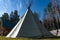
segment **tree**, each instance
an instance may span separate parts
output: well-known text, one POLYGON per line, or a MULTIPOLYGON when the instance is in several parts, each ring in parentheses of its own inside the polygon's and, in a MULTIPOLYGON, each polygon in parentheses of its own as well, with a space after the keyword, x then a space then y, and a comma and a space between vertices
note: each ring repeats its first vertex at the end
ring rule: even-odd
POLYGON ((49 2, 48 6, 47 10, 48 8, 49 16, 49 20, 48 18, 49 22, 49 28, 52 28, 53 26, 53 15, 52 4, 53 3, 49 2))
POLYGON ((42 27, 42 22, 43 21, 39 20, 39 16, 38 13, 34 12, 33 17, 34 15, 34 19, 38 27, 40 28, 41 25, 42 27))
POLYGON ((13 10, 10 15, 10 21, 13 22, 14 22, 14 21, 13 10))
POLYGON ((8 13, 4 13, 2 16, 2 20, 7 21, 9 21, 9 17, 8 13))
POLYGON ((39 20, 39 16, 38 13, 34 12, 33 17, 34 15, 35 20, 38 21, 39 20))
MULTIPOLYGON (((59 16, 58 16, 60 13, 60 11, 58 3, 56 1, 58 0, 53 0, 51 3, 50 1, 47 8, 48 10, 48 17, 50 18, 46 19, 50 22, 48 22, 51 28, 52 26, 55 27, 57 29, 57 33, 58 35, 59 23, 59 16)), ((47 14, 46 9, 44 9, 44 18, 47 14)))
POLYGON ((43 24, 48 30, 49 26, 47 20, 48 19, 47 14, 48 16, 47 9, 48 8, 44 8, 44 13, 43 20, 43 24))
POLYGON ((14 21, 17 22, 19 21, 19 17, 18 12, 19 11, 15 10, 13 15, 14 17, 14 21))
POLYGON ((47 9, 45 7, 44 9, 44 17, 45 17, 47 13, 47 9))
POLYGON ((59 7, 56 1, 54 1, 54 9, 56 16, 55 14, 56 19, 56 23, 57 27, 56 25, 57 30, 57 34, 55 35, 58 35, 59 23, 58 25, 59 21, 59 17, 58 19, 59 11, 59 7))
POLYGON ((55 6, 58 7, 56 5, 54 6, 52 4, 50 1, 46 10, 46 8, 44 9, 44 17, 45 19, 44 19, 45 21, 44 21, 46 26, 46 22, 49 25, 49 28, 52 28, 55 29, 56 28, 58 30, 58 28, 57 28, 56 24, 57 24, 55 16, 54 16, 56 12, 59 12, 54 10, 58 10, 58 8, 55 8, 55 6), (47 19, 45 17, 48 16, 47 19), (48 9, 48 10, 47 9, 48 9))
POLYGON ((16 24, 19 20, 19 18, 18 11, 16 9, 13 13, 13 10, 10 15, 10 21, 12 22, 16 22, 16 24))

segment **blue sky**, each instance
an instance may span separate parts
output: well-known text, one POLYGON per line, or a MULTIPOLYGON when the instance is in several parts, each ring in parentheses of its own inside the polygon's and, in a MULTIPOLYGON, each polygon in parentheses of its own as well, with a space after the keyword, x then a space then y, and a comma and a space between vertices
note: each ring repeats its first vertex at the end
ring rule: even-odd
MULTIPOLYGON (((26 4, 25 4, 24 0, 0 0, 0 15, 1 17, 3 13, 6 12, 9 14, 12 12, 10 11, 18 10, 18 14, 21 16, 24 14, 27 8, 26 4)), ((48 4, 50 0, 33 0, 32 7, 31 5, 31 10, 34 12, 36 12, 41 16, 38 18, 42 19, 43 18, 43 14, 44 12, 43 11, 46 6, 47 8, 47 4, 48 4)), ((26 1, 27 1, 28 0, 26 0, 26 1)))

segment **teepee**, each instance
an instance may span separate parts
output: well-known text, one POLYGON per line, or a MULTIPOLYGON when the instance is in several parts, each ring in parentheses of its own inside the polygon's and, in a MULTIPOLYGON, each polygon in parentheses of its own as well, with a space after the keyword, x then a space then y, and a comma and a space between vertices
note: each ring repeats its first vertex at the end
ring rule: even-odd
POLYGON ((32 13, 33 12, 29 9, 27 9, 26 13, 24 15, 17 24, 6 37, 10 37, 14 38, 17 37, 35 37, 40 36, 38 37, 42 36, 40 31, 36 24, 36 21, 35 23, 32 13))
POLYGON ((17 37, 38 37, 36 38, 44 36, 51 37, 52 37, 52 36, 48 30, 47 32, 47 29, 43 26, 42 26, 39 28, 36 23, 33 16, 32 11, 29 9, 27 9, 26 13, 24 15, 17 24, 6 37, 16 38, 17 37))
POLYGON ((30 10, 31 4, 29 6, 26 12, 20 20, 16 25, 6 37, 16 38, 16 37, 31 37, 32 38, 34 37, 34 38, 39 38, 43 36, 47 36, 47 37, 53 37, 50 32, 44 26, 41 26, 41 27, 39 26, 38 28, 37 23, 35 21, 31 10, 30 10), (40 27, 40 28, 39 28, 40 27))

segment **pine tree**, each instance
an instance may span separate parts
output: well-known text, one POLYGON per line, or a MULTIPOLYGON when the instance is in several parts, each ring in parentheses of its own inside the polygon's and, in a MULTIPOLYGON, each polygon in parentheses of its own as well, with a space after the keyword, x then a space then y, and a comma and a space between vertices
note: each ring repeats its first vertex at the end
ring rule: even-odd
POLYGON ((9 21, 9 17, 8 13, 4 13, 2 16, 2 20, 7 21, 9 21))

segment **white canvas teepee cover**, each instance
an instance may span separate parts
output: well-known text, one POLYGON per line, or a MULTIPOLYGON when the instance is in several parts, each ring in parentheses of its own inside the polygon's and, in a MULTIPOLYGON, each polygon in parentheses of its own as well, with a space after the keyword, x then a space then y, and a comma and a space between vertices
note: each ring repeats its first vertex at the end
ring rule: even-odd
POLYGON ((42 34, 38 28, 34 19, 32 13, 30 9, 27 9, 26 13, 24 15, 17 24, 6 37, 9 37, 13 38, 18 37, 39 37, 37 36, 41 37, 42 35, 40 34, 42 34))

